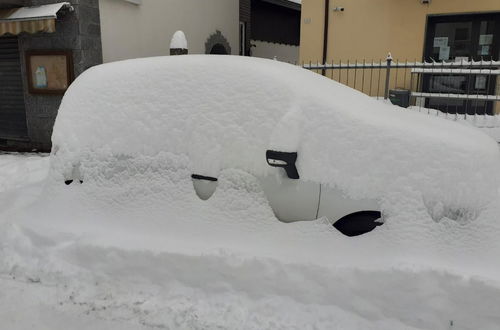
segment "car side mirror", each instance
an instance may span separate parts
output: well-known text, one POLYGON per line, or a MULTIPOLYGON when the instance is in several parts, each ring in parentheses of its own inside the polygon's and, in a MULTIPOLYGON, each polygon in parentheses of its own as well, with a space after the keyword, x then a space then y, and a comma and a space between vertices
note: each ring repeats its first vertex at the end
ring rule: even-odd
POLYGON ((283 152, 270 150, 266 150, 266 159, 269 166, 276 167, 280 167, 285 169, 287 176, 291 179, 298 179, 300 178, 295 164, 297 159, 297 152, 283 152))
POLYGON ((193 186, 198 197, 202 200, 208 200, 214 193, 217 187, 218 183, 218 179, 214 177, 205 176, 196 174, 192 174, 191 179, 192 177, 193 186))

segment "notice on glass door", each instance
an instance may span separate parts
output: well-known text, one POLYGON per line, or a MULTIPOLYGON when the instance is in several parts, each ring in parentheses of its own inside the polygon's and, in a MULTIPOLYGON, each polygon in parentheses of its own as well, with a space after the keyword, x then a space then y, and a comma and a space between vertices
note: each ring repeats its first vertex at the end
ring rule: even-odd
POLYGON ((483 75, 479 75, 481 76, 477 76, 475 82, 475 89, 478 90, 482 90, 486 89, 487 81, 487 76, 483 75))
POLYGON ((480 55, 484 56, 485 55, 490 55, 490 45, 482 45, 480 51, 480 55))
POLYGON ((491 45, 493 42, 493 34, 486 34, 484 35, 480 35, 479 41, 479 45, 491 45))
POLYGON ((439 48, 448 46, 448 37, 435 37, 434 40, 433 47, 439 48))
POLYGON ((444 60, 448 60, 450 56, 450 47, 448 46, 444 47, 440 47, 439 56, 439 60, 444 61, 444 60))

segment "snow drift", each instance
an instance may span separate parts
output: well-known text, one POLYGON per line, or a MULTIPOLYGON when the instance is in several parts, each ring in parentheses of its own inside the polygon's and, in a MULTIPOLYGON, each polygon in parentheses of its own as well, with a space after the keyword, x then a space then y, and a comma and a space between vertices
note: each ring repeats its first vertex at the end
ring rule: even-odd
POLYGON ((98 320, 105 329, 141 328, 260 329, 296 328, 395 329, 448 329, 452 320, 454 329, 495 329, 500 322, 496 308, 499 300, 500 200, 496 193, 498 152, 494 143, 482 134, 460 125, 382 104, 320 76, 283 63, 248 58, 185 56, 119 62, 92 68, 76 80, 65 95, 54 130, 50 172, 45 180, 47 160, 29 159, 23 166, 9 160, 0 175, 0 278, 0 316, 10 328, 26 328, 28 323, 49 329, 64 329, 70 321, 76 328, 97 327, 98 320), (356 238, 345 237, 324 220, 286 224, 276 220, 255 175, 266 175, 265 149, 299 152, 298 168, 303 179, 337 185, 352 195, 380 197, 387 215, 385 226, 356 238), (218 188, 208 201, 201 201, 194 192, 190 176, 194 172, 220 177, 218 188), (453 205, 483 211, 476 220, 462 223, 445 219, 435 223, 427 211, 452 216, 453 205), (24 185, 8 176, 26 172, 24 185), (62 181, 70 178, 76 181, 67 187, 62 181))
MULTIPOLYGON (((200 201, 192 191, 186 157, 177 157, 162 152, 156 156, 118 159, 109 169, 99 162, 99 168, 107 170, 98 184, 55 184, 49 181, 48 189, 37 194, 48 159, 29 157, 17 162, 9 160, 5 171, 0 171, 0 182, 5 183, 3 175, 9 168, 20 168, 27 174, 24 190, 18 182, 8 182, 0 200, 6 202, 0 209, 0 319, 8 329, 24 329, 35 324, 41 329, 66 329, 69 321, 75 329, 136 329, 167 328, 205 329, 333 329, 448 329, 452 320, 454 330, 496 329, 500 321, 497 309, 500 299, 499 268, 500 199, 476 220, 463 226, 451 221, 434 222, 421 210, 412 210, 404 215, 393 216, 378 230, 354 239, 345 237, 323 221, 286 224, 275 220, 254 177, 239 170, 222 170, 220 178, 220 186, 208 202, 200 201)), ((395 211, 413 206, 415 196, 410 193, 397 198, 395 211)))
POLYGON ((102 173, 111 171, 113 161, 145 156, 149 161, 161 152, 188 157, 188 172, 218 177, 222 169, 237 168, 254 175, 265 176, 270 169, 265 160, 265 150, 298 151, 297 165, 301 179, 337 186, 354 198, 380 198, 399 192, 403 186, 418 191, 436 219, 446 216, 457 219, 466 214, 475 216, 496 194, 500 154, 495 142, 481 133, 455 123, 417 113, 403 111, 399 108, 376 101, 361 93, 314 73, 291 65, 268 60, 241 57, 197 55, 130 60, 102 65, 88 70, 71 85, 62 102, 53 132, 52 177, 59 183, 68 178, 93 182, 102 180, 102 173))

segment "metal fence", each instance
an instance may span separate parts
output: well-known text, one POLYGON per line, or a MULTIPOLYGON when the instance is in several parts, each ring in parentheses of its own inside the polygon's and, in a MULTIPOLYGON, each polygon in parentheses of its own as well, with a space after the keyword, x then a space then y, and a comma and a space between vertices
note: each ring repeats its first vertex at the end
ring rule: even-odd
POLYGON ((409 104, 421 111, 430 111, 430 109, 436 109, 443 113, 466 116, 471 115, 493 115, 500 114, 500 61, 487 60, 473 61, 464 60, 451 62, 414 62, 395 60, 389 55, 385 60, 373 61, 352 61, 321 64, 305 63, 301 65, 306 69, 312 70, 373 97, 388 99, 392 90, 408 90, 410 97, 409 104))

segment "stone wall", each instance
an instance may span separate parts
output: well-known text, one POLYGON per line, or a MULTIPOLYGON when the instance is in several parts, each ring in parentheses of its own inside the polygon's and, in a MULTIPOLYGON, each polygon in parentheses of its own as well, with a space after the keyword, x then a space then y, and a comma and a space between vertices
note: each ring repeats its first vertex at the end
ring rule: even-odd
MULTIPOLYGON (((62 95, 29 94, 24 53, 29 50, 71 50, 73 54, 74 78, 90 67, 102 63, 102 53, 99 8, 98 0, 69 0, 74 8, 73 13, 67 10, 59 16, 56 22, 56 33, 40 33, 32 35, 23 33, 19 36, 19 40, 22 62, 26 112, 29 142, 28 144, 19 145, 18 149, 35 149, 39 151, 49 151, 51 147, 51 141, 52 129, 62 97, 62 95)), ((28 0, 28 5, 40 5, 61 2, 61 0, 28 0)))

